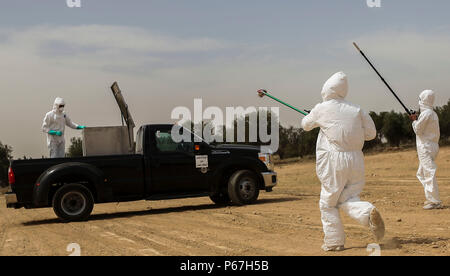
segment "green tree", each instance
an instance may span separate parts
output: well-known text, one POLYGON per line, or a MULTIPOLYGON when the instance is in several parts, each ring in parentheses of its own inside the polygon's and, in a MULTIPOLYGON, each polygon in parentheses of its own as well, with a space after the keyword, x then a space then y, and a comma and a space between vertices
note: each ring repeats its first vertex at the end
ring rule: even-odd
POLYGON ((382 112, 379 114, 373 111, 369 113, 369 114, 374 122, 376 128, 377 134, 374 140, 369 141, 365 141, 363 150, 366 150, 374 148, 374 147, 382 145, 382 136, 383 138, 382 132, 384 117, 386 113, 387 112, 382 112))
POLYGON ((315 155, 318 135, 320 131, 320 128, 316 128, 311 131, 307 132, 306 132, 301 129, 300 128, 301 133, 300 144, 300 156, 302 157, 306 155, 315 155))
POLYGON ((435 110, 439 118, 439 124, 440 128, 441 138, 446 139, 450 138, 450 99, 445 106, 435 108, 435 110))
POLYGON ((0 187, 4 187, 8 185, 8 169, 10 164, 10 160, 13 158, 12 155, 12 148, 7 145, 3 145, 0 141, 0 187))
POLYGON ((279 148, 277 153, 280 157, 282 159, 300 156, 302 155, 301 148, 301 142, 302 130, 298 128, 291 126, 289 128, 285 128, 281 126, 280 131, 279 148))
POLYGON ((318 128, 311 131, 307 132, 300 128, 296 128, 292 126, 287 128, 280 126, 280 142, 279 149, 277 153, 280 157, 280 159, 295 157, 302 157, 307 155, 311 155, 315 154, 317 137, 320 129, 318 128))
POLYGON ((385 114, 383 120, 383 126, 381 130, 382 134, 387 140, 391 146, 399 147, 401 142, 407 137, 407 133, 404 121, 404 117, 401 113, 397 113, 393 111, 385 114))
POLYGON ((67 156, 70 157, 82 157, 83 155, 82 143, 82 139, 81 138, 77 138, 73 137, 70 140, 71 144, 68 151, 67 156))
POLYGON ((282 126, 280 126, 280 127, 279 148, 277 152, 278 156, 279 154, 280 159, 284 159, 288 153, 287 146, 288 148, 289 142, 289 133, 291 130, 282 126))
POLYGON ((414 141, 415 137, 416 136, 412 127, 412 122, 408 114, 404 113, 403 116, 403 141, 407 142, 408 141, 414 141))
MULTIPOLYGON (((234 136, 232 144, 240 144, 261 145, 265 145, 270 144, 270 142, 266 143, 262 143, 260 140, 259 132, 261 125, 259 118, 260 115, 259 110, 256 112, 254 112, 241 117, 238 117, 233 120, 234 130, 233 134, 234 136), (257 125, 256 126, 257 142, 250 142, 250 129, 255 126, 250 126, 250 117, 253 116, 256 120, 257 125), (245 134, 245 142, 238 142, 238 122, 244 126, 245 134)), ((272 120, 279 120, 276 115, 268 111, 266 115, 267 124, 266 133, 271 136, 271 124, 272 120)), ((223 126, 223 137, 225 144, 227 139, 226 135, 227 131, 226 126, 223 126)))

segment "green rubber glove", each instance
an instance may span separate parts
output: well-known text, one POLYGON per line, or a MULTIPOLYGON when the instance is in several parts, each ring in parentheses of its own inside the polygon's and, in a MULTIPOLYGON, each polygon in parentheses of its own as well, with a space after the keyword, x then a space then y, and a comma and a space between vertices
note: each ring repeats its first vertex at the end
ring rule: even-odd
POLYGON ((47 133, 51 135, 62 136, 62 132, 60 131, 51 130, 47 133))
POLYGON ((77 129, 85 129, 87 127, 83 126, 78 126, 77 129))

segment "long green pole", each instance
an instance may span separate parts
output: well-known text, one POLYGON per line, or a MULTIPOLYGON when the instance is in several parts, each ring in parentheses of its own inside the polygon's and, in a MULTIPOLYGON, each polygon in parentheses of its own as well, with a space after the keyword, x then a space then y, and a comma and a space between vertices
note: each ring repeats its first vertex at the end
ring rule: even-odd
POLYGON ((266 96, 288 107, 300 113, 305 116, 309 115, 306 112, 302 111, 297 108, 292 106, 292 105, 286 103, 275 97, 271 95, 265 90, 261 89, 262 90, 258 90, 258 93, 260 97, 266 96))

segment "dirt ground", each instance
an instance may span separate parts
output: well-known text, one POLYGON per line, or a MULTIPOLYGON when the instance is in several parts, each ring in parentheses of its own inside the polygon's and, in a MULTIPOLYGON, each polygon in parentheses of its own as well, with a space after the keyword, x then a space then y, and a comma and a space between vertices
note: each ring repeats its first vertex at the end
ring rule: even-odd
MULTIPOLYGON (((0 195, 0 255, 68 255, 67 246, 71 243, 79 243, 81 255, 291 255, 370 255, 366 245, 374 242, 368 230, 343 216, 347 237, 346 250, 338 253, 325 253, 320 250, 323 236, 318 205, 320 186, 316 177, 314 161, 282 165, 278 167, 279 184, 272 193, 262 192, 256 205, 240 207, 217 207, 207 198, 200 198, 149 202, 145 201, 126 203, 96 205, 90 221, 64 224, 57 221, 52 209, 20 210, 6 209, 4 198, 0 195)), ((450 209, 427 211, 421 210, 424 199, 422 186, 415 177, 418 161, 414 150, 366 156, 366 188, 361 198, 372 202, 379 208, 385 220, 388 235, 381 244, 381 255, 450 255, 450 209)), ((437 162, 439 167, 438 174, 441 196, 445 205, 450 206, 450 147, 442 148, 437 162)))

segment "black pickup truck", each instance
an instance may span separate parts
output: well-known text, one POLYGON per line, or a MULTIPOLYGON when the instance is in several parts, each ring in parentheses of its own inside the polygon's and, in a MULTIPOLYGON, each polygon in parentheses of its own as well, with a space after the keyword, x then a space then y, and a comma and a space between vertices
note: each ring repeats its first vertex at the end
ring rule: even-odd
POLYGON ((53 207, 55 213, 62 221, 75 221, 88 219, 95 203, 101 203, 143 200, 156 200, 204 196, 208 196, 217 204, 234 204, 241 205, 250 204, 256 201, 260 190, 270 191, 278 183, 270 154, 261 153, 259 147, 245 145, 211 144, 204 142, 174 142, 171 138, 172 125, 144 125, 137 132, 135 154, 122 155, 92 156, 73 158, 18 160, 12 161, 9 170, 10 191, 5 194, 7 208, 32 208, 53 207))

